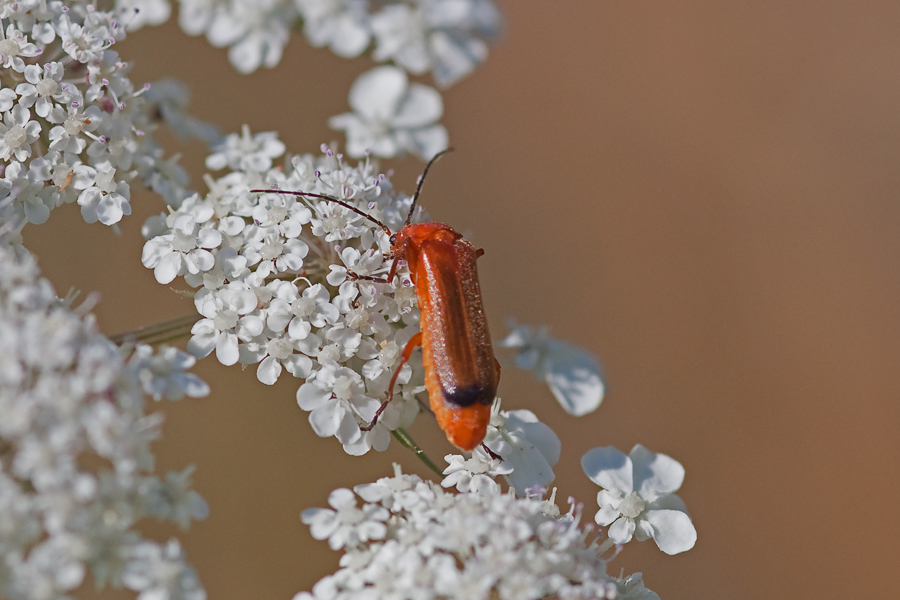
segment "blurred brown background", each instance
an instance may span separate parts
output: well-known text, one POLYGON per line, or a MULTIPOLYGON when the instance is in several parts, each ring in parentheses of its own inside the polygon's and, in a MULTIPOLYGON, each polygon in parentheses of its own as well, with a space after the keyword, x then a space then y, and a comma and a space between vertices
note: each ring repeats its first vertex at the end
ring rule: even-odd
MULTIPOLYGON (((694 551, 668 558, 650 542, 630 545, 611 567, 643 571, 647 585, 665 598, 895 598, 898 590, 900 368, 900 3, 805 2, 554 3, 520 0, 504 4, 509 30, 484 67, 446 92, 445 122, 457 151, 434 168, 424 195, 429 211, 487 249, 479 271, 495 338, 502 336, 506 317, 552 326, 554 333, 597 352, 607 370, 608 396, 598 412, 582 419, 569 418, 529 375, 506 368, 501 388, 505 408, 532 408, 564 438, 558 477, 559 497, 575 496, 593 512, 597 488, 579 471, 580 454, 597 445, 613 445, 626 452, 637 442, 681 460, 688 472, 682 492, 700 535, 694 551)), ((197 463, 196 486, 211 505, 211 516, 182 537, 212 599, 289 598, 335 568, 338 555, 312 539, 297 517, 303 508, 325 505, 329 491, 390 474, 392 461, 424 474, 410 454, 398 448, 356 459, 343 454, 335 440, 316 438, 294 400, 297 383, 286 378, 270 389, 255 381, 255 369, 223 368, 209 358, 197 370, 214 388, 211 397, 166 406, 165 439, 156 445, 161 469, 197 463)), ((344 61, 294 35, 278 68, 241 77, 204 39, 188 38, 172 25, 140 31, 118 49, 135 67, 137 83, 174 75, 192 86, 192 112, 231 133, 247 122, 254 131, 277 130, 292 152, 316 152, 320 143, 343 138, 325 127, 328 116, 344 111, 350 84, 372 61, 344 61)), ((105 332, 116 333, 187 314, 192 305, 156 282, 140 264, 140 223, 162 205, 146 193, 132 199, 136 214, 123 223, 121 238, 100 225, 84 226, 75 206, 67 206, 25 237, 62 294, 70 286, 103 293, 97 313, 105 332)), ((435 458, 450 450, 434 423, 422 417, 411 432, 435 458)), ((396 186, 411 192, 422 163, 410 159, 396 166, 396 186)), ((195 185, 202 188, 202 147, 180 146, 195 185)), ((174 529, 147 528, 153 535, 170 536, 174 529)))

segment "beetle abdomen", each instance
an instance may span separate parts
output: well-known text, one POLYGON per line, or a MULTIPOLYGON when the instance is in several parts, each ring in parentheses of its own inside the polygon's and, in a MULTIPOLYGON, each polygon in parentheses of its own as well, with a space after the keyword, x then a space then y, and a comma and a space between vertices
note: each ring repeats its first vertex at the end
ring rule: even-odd
POLYGON ((452 443, 469 451, 483 440, 490 417, 490 409, 495 397, 499 376, 494 357, 477 276, 475 250, 467 241, 449 235, 441 235, 421 241, 417 248, 415 280, 421 313, 421 325, 426 383, 432 407, 452 443))

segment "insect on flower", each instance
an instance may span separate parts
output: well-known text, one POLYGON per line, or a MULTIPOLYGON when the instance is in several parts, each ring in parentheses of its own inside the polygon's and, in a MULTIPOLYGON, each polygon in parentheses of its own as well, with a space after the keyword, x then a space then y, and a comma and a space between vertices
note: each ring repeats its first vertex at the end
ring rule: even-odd
POLYGON ((399 262, 404 259, 408 265, 420 310, 420 332, 414 335, 405 346, 401 360, 391 379, 386 399, 377 411, 371 423, 361 429, 370 430, 393 397, 393 391, 400 369, 409 359, 416 346, 422 345, 426 385, 432 410, 450 442, 463 450, 473 450, 485 437, 500 375, 500 366, 494 355, 477 275, 476 260, 485 252, 476 249, 448 225, 434 222, 412 224, 411 219, 428 170, 447 149, 431 158, 419 179, 405 225, 394 233, 382 222, 344 201, 325 195, 295 191, 269 190, 250 190, 254 192, 278 193, 317 198, 336 203, 366 218, 381 228, 390 239, 392 264, 386 279, 349 273, 349 279, 391 284, 394 280, 399 262))

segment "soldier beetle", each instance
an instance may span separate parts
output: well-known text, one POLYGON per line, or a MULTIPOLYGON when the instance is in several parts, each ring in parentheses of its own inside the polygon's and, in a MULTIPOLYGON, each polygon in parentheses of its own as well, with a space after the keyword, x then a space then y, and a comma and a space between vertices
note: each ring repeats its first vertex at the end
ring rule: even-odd
POLYGON ((417 346, 422 345, 426 390, 438 423, 452 444, 464 450, 473 450, 485 437, 500 376, 500 365, 494 356, 477 274, 476 261, 484 252, 476 249, 449 225, 433 222, 412 224, 411 220, 428 170, 447 149, 434 156, 427 164, 419 180, 404 226, 394 234, 385 224, 346 202, 329 196, 314 193, 274 190, 250 190, 254 192, 280 193, 317 198, 338 204, 362 216, 381 228, 390 239, 392 264, 386 279, 347 273, 350 279, 392 284, 400 260, 406 260, 420 309, 420 330, 407 343, 389 385, 387 398, 377 411, 371 423, 360 429, 367 431, 374 427, 380 415, 391 401, 399 372, 417 346))

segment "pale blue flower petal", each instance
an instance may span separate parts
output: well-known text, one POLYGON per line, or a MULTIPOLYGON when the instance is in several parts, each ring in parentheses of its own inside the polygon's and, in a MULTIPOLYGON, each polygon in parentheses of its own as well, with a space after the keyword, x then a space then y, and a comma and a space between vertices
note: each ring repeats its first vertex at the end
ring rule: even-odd
POLYGON ((623 544, 628 542, 632 539, 636 525, 633 519, 622 517, 613 523, 608 530, 608 535, 611 540, 618 544, 623 544))
POLYGON ((683 466, 677 461, 666 455, 651 452, 638 443, 631 451, 629 455, 634 466, 634 484, 641 497, 646 501, 651 502, 662 496, 673 493, 681 487, 685 473, 683 466))
POLYGON ((682 512, 673 510, 651 510, 646 512, 645 518, 654 528, 653 538, 662 552, 672 555, 689 550, 695 545, 697 538, 696 531, 689 516, 682 512))
POLYGON ((566 412, 575 416, 582 416, 595 410, 602 402, 605 388, 600 375, 600 367, 595 357, 574 344, 554 340, 550 347, 550 351, 545 367, 546 371, 545 375, 546 381, 552 392, 566 412))
POLYGON ((630 458, 612 446, 594 448, 587 452, 581 459, 582 468, 588 477, 603 488, 620 491, 625 495, 630 494, 633 490, 633 466, 630 458))

